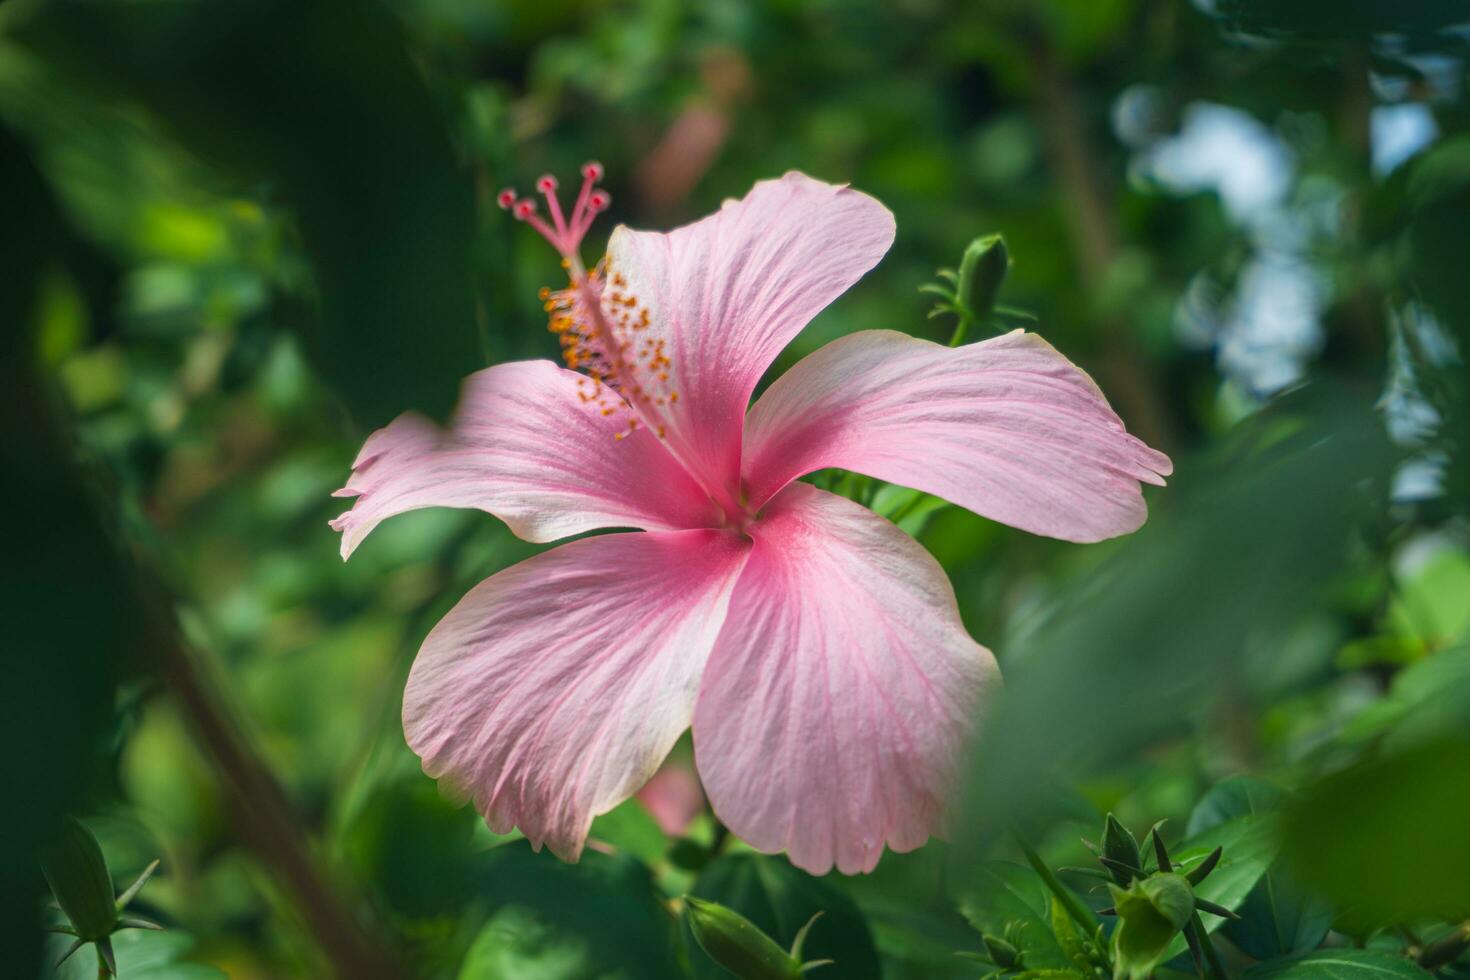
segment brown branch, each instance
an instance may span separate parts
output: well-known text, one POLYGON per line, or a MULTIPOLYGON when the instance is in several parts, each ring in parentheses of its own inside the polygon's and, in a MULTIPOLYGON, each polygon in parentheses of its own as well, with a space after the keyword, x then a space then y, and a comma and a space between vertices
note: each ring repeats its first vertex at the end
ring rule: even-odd
POLYGON ((263 760, 251 749, 218 692, 200 668, 197 656, 172 629, 156 629, 154 649, 159 673, 178 699, 185 715, 212 761, 230 800, 234 827, 242 842, 273 871, 290 896, 338 977, 395 979, 404 975, 391 955, 364 929, 315 860, 309 839, 294 814, 286 794, 263 760))
MULTIPOLYGON (((1065 211, 1075 260, 1085 289, 1094 293, 1099 289, 1120 253, 1120 236, 1114 206, 1098 182, 1099 151, 1091 144, 1089 126, 1075 84, 1042 26, 1033 24, 1023 30, 1032 62, 1034 111, 1043 133, 1048 163, 1066 199, 1065 211)), ((1152 445, 1168 451, 1174 443, 1170 418, 1147 370, 1128 324, 1110 315, 1098 323, 1104 341, 1099 373, 1130 429, 1152 445)))

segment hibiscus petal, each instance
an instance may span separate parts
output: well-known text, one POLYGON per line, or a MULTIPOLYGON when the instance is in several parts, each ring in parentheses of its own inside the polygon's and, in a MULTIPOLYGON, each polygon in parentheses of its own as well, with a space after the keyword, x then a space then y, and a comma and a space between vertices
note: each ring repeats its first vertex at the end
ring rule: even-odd
POLYGON ((648 431, 626 432, 626 420, 602 413, 581 397, 591 382, 548 361, 524 361, 490 367, 467 378, 456 418, 446 433, 424 417, 409 413, 369 436, 356 460, 347 486, 336 495, 358 497, 352 508, 331 523, 342 534, 341 551, 345 559, 382 519, 422 507, 479 508, 502 518, 520 538, 545 542, 590 529, 617 526, 655 530, 715 526, 718 516, 708 497, 648 431))
POLYGON ((428 635, 412 668, 404 695, 403 718, 407 739, 429 775, 446 780, 450 789, 472 798, 492 829, 503 834, 517 825, 536 848, 544 842, 562 859, 577 859, 593 817, 624 801, 651 777, 689 722, 701 671, 725 616, 729 596, 750 549, 747 541, 725 531, 693 530, 602 535, 565 544, 496 574, 469 592, 428 635))
POLYGON ((649 314, 649 327, 640 334, 640 342, 663 343, 668 381, 648 385, 662 397, 677 396, 658 408, 674 450, 715 486, 732 486, 738 476, 742 421, 752 392, 767 366, 809 321, 876 264, 894 240, 893 214, 873 198, 843 186, 830 185, 792 171, 780 179, 759 182, 743 200, 730 202, 709 217, 666 234, 616 228, 608 244, 608 273, 614 284, 623 276, 626 296, 649 314))
POLYGON ((746 435, 746 489, 752 505, 758 506, 792 479, 823 467, 844 468, 927 492, 982 515, 1031 532, 1077 542, 1096 541, 1136 530, 1147 517, 1139 483, 1160 484, 1173 469, 1169 459, 1127 432, 1092 379, 1036 335, 1018 331, 955 350, 892 331, 865 331, 834 341, 798 363, 767 390, 751 410, 746 435))
POLYGON ((993 657, 966 634, 944 571, 913 538, 858 504, 799 482, 782 491, 751 530, 755 542, 702 681, 693 722, 697 766, 716 814, 739 836, 763 852, 788 851, 792 863, 812 873, 870 871, 886 845, 897 851, 914 850, 938 829, 959 753, 972 729, 979 700, 998 678, 993 657))

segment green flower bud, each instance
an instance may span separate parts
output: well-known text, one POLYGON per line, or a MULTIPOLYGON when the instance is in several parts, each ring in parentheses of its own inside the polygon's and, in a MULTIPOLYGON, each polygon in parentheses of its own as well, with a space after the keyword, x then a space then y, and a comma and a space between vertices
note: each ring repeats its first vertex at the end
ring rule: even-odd
POLYGON ((1194 912, 1194 894, 1186 878, 1176 873, 1158 873, 1125 889, 1109 885, 1119 922, 1113 934, 1115 977, 1130 980, 1146 980, 1161 961, 1174 938, 1190 922, 1194 912))
POLYGON ((956 292, 959 303, 969 310, 978 322, 988 318, 997 303, 1000 289, 1010 266, 1009 254, 1003 239, 999 234, 991 234, 972 240, 963 254, 959 268, 956 292))
POLYGON ((1114 863, 1105 865, 1116 883, 1126 887, 1134 877, 1123 870, 1119 865, 1137 869, 1142 869, 1142 858, 1139 844, 1129 831, 1110 813, 1106 817, 1102 838, 1102 849, 1101 856, 1114 863))
POLYGON ((687 896, 685 900, 692 932, 702 948, 719 965, 744 980, 796 980, 802 976, 801 964, 748 920, 733 910, 713 902, 687 896))
POLYGON ((102 940, 114 931, 118 918, 115 891, 101 848, 92 832, 78 820, 68 817, 63 822, 59 835, 41 852, 40 861, 43 873, 60 907, 70 921, 80 939, 90 941, 102 940))

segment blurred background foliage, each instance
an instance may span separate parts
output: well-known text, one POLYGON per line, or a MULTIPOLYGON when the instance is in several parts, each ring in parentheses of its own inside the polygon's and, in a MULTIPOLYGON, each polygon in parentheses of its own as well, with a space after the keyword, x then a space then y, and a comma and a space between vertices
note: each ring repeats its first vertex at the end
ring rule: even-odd
MULTIPOLYGON (((0 599, 11 632, 3 724, 11 757, 0 843, 6 975, 47 976, 66 944, 41 939, 44 888, 34 850, 67 811, 95 830, 120 887, 158 857, 163 866, 132 905, 169 928, 118 934, 123 977, 439 976, 465 979, 721 976, 674 914, 686 892, 734 907, 783 946, 820 910, 805 951, 835 977, 975 977, 990 968, 955 956, 1011 929, 1032 968, 1069 966, 1042 880, 1015 848, 1016 826, 1054 867, 1081 864, 1106 811, 1196 857, 1221 842, 1227 857, 1199 894, 1242 915, 1216 935, 1233 972, 1318 977, 1331 950, 1364 948, 1366 969, 1470 971, 1423 954, 1470 913, 1470 309, 1470 100, 1465 92, 1470 16, 1456 0, 994 0, 544 1, 10 0, 0 5, 0 455, 10 520, 0 599), (481 513, 430 511, 393 519, 344 566, 326 521, 360 439, 405 408, 447 413, 462 377, 489 362, 556 355, 535 291, 559 272, 544 244, 494 208, 494 192, 589 160, 607 165, 615 221, 669 228, 791 167, 872 192, 898 215, 898 243, 880 266, 809 327, 772 373, 842 333, 875 327, 946 339, 918 289, 980 234, 1003 233, 1014 263, 1001 298, 1098 379, 1131 429, 1175 456, 1177 475, 1138 536, 1088 548, 1042 540, 900 492, 882 497, 950 571, 969 630, 1001 659, 1009 691, 987 723, 949 842, 885 858, 872 876, 813 878, 733 842, 699 805, 684 744, 652 790, 597 821, 598 847, 573 867, 489 831, 438 794, 402 741, 398 706, 409 663, 427 629, 471 584, 535 551, 481 513)), ((1108 902, 1072 871, 1061 874, 1094 908, 1108 902)), ((62 972, 90 977, 96 962, 78 954, 62 972)))

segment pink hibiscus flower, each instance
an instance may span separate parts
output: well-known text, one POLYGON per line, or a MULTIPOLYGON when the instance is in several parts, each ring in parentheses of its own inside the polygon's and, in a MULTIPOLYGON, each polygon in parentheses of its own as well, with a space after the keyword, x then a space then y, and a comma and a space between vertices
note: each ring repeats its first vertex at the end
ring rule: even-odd
POLYGON ((813 873, 871 871, 884 849, 913 850, 939 827, 958 756, 998 675, 993 655, 966 634, 945 572, 915 540, 865 507, 796 479, 836 466, 931 493, 987 517, 1035 533, 1086 543, 1136 530, 1147 516, 1139 482, 1162 484, 1171 462, 1127 433, 1092 380, 1037 336, 1019 331, 954 350, 892 331, 863 331, 832 342, 793 367, 750 406, 758 381, 785 345, 817 314, 875 265, 894 240, 894 216, 871 196, 794 172, 756 186, 709 217, 666 234, 617 227, 596 270, 582 267, 577 245, 608 197, 595 187, 602 168, 590 163, 570 219, 558 207, 554 179, 541 178, 551 221, 507 191, 500 203, 536 226, 563 255, 571 285, 544 298, 569 368, 542 360, 500 364, 470 376, 448 431, 409 413, 368 438, 340 495, 358 498, 336 521, 345 558, 383 518, 429 505, 486 510, 527 541, 544 542, 603 527, 641 529, 574 540, 498 573, 472 589, 427 636, 406 685, 403 716, 407 739, 428 773, 470 797, 496 832, 518 827, 533 844, 575 861, 593 820, 647 783, 682 732, 692 724, 697 767, 714 811, 736 835, 813 873))

